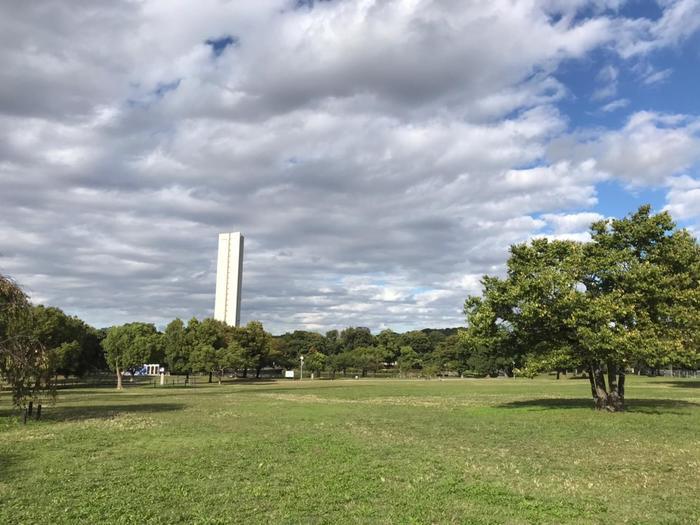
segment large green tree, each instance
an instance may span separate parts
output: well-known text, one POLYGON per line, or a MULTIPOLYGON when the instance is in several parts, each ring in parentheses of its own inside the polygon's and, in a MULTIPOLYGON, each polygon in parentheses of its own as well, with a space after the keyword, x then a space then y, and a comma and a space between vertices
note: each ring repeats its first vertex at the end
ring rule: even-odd
POLYGON ((39 306, 32 307, 32 319, 31 328, 33 336, 51 353, 51 357, 54 364, 54 371, 65 376, 71 375, 82 376, 87 372, 93 370, 104 369, 105 365, 104 358, 97 331, 76 317, 67 315, 60 308, 39 306))
POLYGON ((32 330, 33 322, 32 308, 26 295, 20 287, 7 277, 0 275, 0 377, 10 385, 14 405, 21 408, 29 402, 40 401, 47 396, 54 397, 55 390, 51 379, 53 375, 53 361, 47 349, 35 336, 32 330))
POLYGON ((394 363, 398 358, 401 352, 401 336, 395 332, 389 329, 384 329, 375 338, 376 346, 383 351, 385 360, 390 363, 394 363))
POLYGON ((367 347, 360 347, 348 352, 351 359, 352 367, 361 370, 362 377, 365 377, 369 371, 375 373, 384 365, 384 354, 381 349, 373 346, 369 346, 367 347))
POLYGON ((644 206, 626 218, 596 222, 591 227, 591 242, 549 241, 542 239, 512 247, 505 278, 484 277, 482 297, 470 297, 464 305, 469 327, 465 335, 472 345, 489 348, 493 356, 522 362, 530 373, 569 366, 583 367, 588 372, 592 395, 596 408, 616 411, 624 408, 626 369, 634 362, 656 367, 670 364, 695 366, 698 360, 698 337, 700 333, 700 250, 695 240, 686 230, 677 229, 668 213, 651 214, 649 206, 644 206))
POLYGON ((420 355, 428 355, 434 350, 434 345, 429 335, 422 331, 416 330, 414 331, 407 332, 401 335, 400 342, 401 346, 410 346, 414 351, 420 355))
POLYGON ((286 333, 276 338, 272 351, 272 359, 277 365, 288 367, 292 367, 298 364, 300 356, 312 351, 325 352, 323 351, 330 347, 330 353, 333 353, 335 342, 326 338, 320 334, 314 332, 299 330, 290 333, 286 333))
POLYGON ((260 371, 271 363, 272 337, 265 331, 261 322, 257 321, 251 321, 244 327, 236 328, 233 333, 234 335, 233 340, 240 345, 241 360, 244 364, 243 372, 243 376, 246 377, 248 368, 254 369, 256 373, 256 378, 260 376, 260 371))
POLYGON ((189 358, 189 369, 195 372, 203 372, 209 375, 209 382, 212 383, 212 375, 218 368, 218 351, 226 347, 229 340, 232 336, 229 327, 221 321, 210 318, 206 318, 200 321, 193 317, 188 324, 185 337, 184 348, 189 358))
POLYGON ((339 339, 341 347, 345 351, 353 350, 362 347, 372 346, 374 343, 374 339, 369 328, 363 327, 349 327, 341 331, 339 339))
POLYGON ((413 371, 421 369, 422 365, 421 357, 409 346, 405 346, 400 348, 397 364, 401 375, 404 376, 413 371))
POLYGON ((327 356, 319 351, 313 350, 306 355, 305 360, 305 365, 307 370, 311 373, 316 375, 320 377, 321 372, 326 368, 327 360, 327 356))
POLYGON ((186 374, 188 377, 192 370, 190 356, 192 349, 189 343, 185 326, 182 320, 177 318, 167 325, 163 334, 164 359, 169 372, 175 374, 186 374))
POLYGON ((122 390, 122 372, 127 371, 133 373, 145 363, 157 362, 163 357, 163 344, 162 337, 153 324, 135 322, 110 328, 103 342, 106 360, 111 370, 115 371, 117 379, 117 389, 122 390))

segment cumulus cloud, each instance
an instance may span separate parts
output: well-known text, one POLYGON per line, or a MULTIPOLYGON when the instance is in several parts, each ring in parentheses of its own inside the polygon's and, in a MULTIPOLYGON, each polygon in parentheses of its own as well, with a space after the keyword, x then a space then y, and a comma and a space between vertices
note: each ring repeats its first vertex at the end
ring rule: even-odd
MULTIPOLYGON (((618 16, 619 1, 578 2, 481 0, 467 3, 448 0, 321 2, 261 0, 255 2, 179 1, 12 2, 0 6, 0 175, 3 205, 0 209, 0 268, 28 286, 35 300, 58 305, 100 326, 138 319, 162 324, 175 317, 212 315, 217 233, 240 230, 246 235, 242 320, 259 319, 275 332, 303 327, 320 330, 352 324, 400 329, 461 325, 463 298, 479 291, 479 275, 501 271, 509 244, 526 240, 552 224, 556 234, 575 234, 576 211, 596 204, 595 183, 613 176, 635 183, 655 183, 677 174, 697 160, 697 121, 687 117, 637 112, 621 130, 574 133, 556 105, 570 94, 556 72, 562 63, 584 59, 595 49, 616 47, 619 27, 646 42, 673 45, 689 35, 668 20, 657 28, 618 16)), ((620 53, 631 56, 647 51, 630 35, 620 53)), ((680 9, 677 1, 664 6, 665 12, 680 9)))
POLYGON ((672 214, 673 217, 679 220, 696 219, 700 216, 700 181, 688 176, 681 176, 673 179, 666 197, 667 203, 664 209, 672 214))
POLYGON ((654 20, 643 18, 619 21, 618 48, 622 56, 626 58, 648 54, 665 47, 676 46, 697 32, 700 27, 700 4, 695 0, 657 0, 661 11, 661 16, 654 20))
POLYGON ((551 144, 550 155, 554 158, 565 157, 583 161, 596 159, 597 170, 606 175, 619 178, 634 186, 663 184, 673 175, 680 174, 700 161, 700 118, 642 111, 632 114, 621 129, 598 132, 583 132, 558 139, 551 144))
POLYGON ((580 212, 582 213, 564 214, 543 214, 542 217, 551 227, 554 234, 561 234, 578 233, 584 230, 588 230, 592 223, 598 221, 603 220, 604 216, 598 213, 592 212, 580 212))

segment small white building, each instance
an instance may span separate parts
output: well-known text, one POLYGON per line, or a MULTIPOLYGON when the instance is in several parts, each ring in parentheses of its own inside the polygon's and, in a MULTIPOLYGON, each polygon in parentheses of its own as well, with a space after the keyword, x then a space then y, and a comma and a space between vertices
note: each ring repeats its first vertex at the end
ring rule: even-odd
POLYGON ((159 364, 144 364, 143 368, 145 372, 143 375, 154 376, 158 376, 166 370, 159 364))

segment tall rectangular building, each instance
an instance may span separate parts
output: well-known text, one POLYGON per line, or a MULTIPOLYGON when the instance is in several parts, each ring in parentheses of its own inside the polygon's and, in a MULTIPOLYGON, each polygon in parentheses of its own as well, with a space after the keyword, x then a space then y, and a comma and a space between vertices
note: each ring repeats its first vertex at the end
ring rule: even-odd
POLYGON ((214 318, 221 321, 231 326, 240 326, 240 313, 244 238, 239 231, 231 233, 223 233, 219 234, 217 269, 215 305, 214 318))

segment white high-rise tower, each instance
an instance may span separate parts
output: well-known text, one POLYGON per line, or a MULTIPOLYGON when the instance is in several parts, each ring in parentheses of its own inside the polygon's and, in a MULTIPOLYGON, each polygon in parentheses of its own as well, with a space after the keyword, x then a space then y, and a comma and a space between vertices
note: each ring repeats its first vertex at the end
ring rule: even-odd
POLYGON ((214 318, 221 321, 231 326, 240 326, 240 313, 244 238, 239 231, 231 233, 221 233, 219 237, 217 269, 215 305, 214 318))

